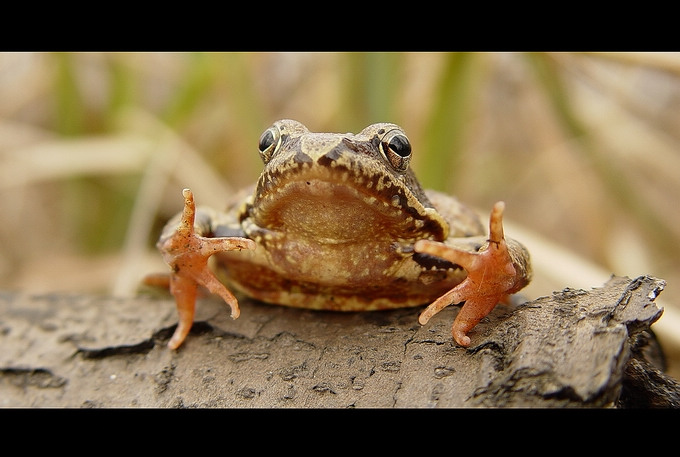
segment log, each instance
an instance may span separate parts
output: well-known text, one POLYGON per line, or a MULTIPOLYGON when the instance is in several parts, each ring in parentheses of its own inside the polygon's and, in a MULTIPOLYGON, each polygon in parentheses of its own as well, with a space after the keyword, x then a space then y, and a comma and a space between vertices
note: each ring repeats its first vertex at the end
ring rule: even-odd
POLYGON ((165 346, 178 320, 171 297, 114 298, 97 296, 0 294, 0 342, 0 407, 147 407, 176 408, 233 407, 288 408, 575 407, 679 407, 680 388, 677 382, 663 373, 663 359, 650 327, 663 313, 653 302, 666 283, 647 275, 635 279, 613 277, 601 287, 587 291, 568 289, 518 305, 500 305, 471 332, 472 344, 466 349, 453 343, 449 328, 459 308, 451 305, 423 327, 417 321, 420 308, 354 313, 324 312, 268 305, 241 298, 241 318, 232 320, 224 303, 210 297, 199 301, 195 324, 184 345, 174 352, 165 346))

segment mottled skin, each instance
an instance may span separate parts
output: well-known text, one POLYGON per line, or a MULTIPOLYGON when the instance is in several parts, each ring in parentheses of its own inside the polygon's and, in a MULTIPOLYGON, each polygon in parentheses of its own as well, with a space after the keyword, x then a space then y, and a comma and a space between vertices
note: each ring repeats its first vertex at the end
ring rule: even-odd
POLYGON ((238 198, 224 213, 195 207, 192 192, 184 189, 184 212, 168 223, 157 245, 171 269, 170 287, 177 304, 180 322, 168 346, 174 349, 181 345, 192 326, 197 287, 203 285, 230 305, 232 318, 239 317, 238 303, 230 289, 269 303, 308 308, 345 311, 364 311, 431 304, 418 318, 422 325, 448 304, 465 302, 452 327, 453 338, 463 347, 471 344, 467 333, 500 302, 529 283, 531 274, 528 251, 520 244, 503 236, 502 217, 504 203, 498 202, 491 212, 489 238, 476 215, 452 197, 436 192, 423 190, 410 169, 411 145, 402 130, 394 124, 373 124, 358 134, 313 133, 297 121, 280 120, 262 134, 259 146, 265 168, 253 191, 238 198), (225 287, 207 266, 208 257, 216 255, 225 287))

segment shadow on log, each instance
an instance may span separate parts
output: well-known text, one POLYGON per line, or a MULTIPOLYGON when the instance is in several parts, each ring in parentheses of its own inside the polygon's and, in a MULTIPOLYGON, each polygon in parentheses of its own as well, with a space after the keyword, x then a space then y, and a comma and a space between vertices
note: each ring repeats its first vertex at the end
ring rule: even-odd
POLYGON ((628 278, 612 277, 603 287, 588 291, 567 289, 517 306, 500 305, 471 332, 472 345, 465 349, 453 343, 449 328, 459 308, 451 305, 424 327, 417 323, 418 309, 357 313, 319 312, 241 301, 241 317, 233 322, 221 301, 206 298, 199 303, 195 326, 183 346, 174 352, 165 347, 177 321, 173 300, 144 297, 125 299, 86 296, 1 294, 0 299, 0 342, 0 406, 51 407, 261 407, 266 408, 439 407, 680 407, 680 388, 677 382, 663 373, 663 356, 650 328, 663 312, 653 302, 666 283, 651 277, 628 278))

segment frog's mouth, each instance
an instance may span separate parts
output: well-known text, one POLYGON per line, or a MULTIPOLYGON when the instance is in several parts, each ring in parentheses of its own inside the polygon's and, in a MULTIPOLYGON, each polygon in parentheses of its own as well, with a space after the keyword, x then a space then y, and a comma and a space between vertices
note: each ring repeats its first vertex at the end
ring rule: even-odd
POLYGON ((431 208, 409 206, 405 189, 395 185, 382 185, 364 178, 352 176, 348 171, 322 168, 288 175, 286 179, 270 180, 267 184, 258 186, 255 204, 252 209, 253 221, 259 226, 270 230, 303 236, 307 239, 329 244, 360 242, 384 239, 409 241, 424 238, 444 239, 443 230, 435 210, 431 208))

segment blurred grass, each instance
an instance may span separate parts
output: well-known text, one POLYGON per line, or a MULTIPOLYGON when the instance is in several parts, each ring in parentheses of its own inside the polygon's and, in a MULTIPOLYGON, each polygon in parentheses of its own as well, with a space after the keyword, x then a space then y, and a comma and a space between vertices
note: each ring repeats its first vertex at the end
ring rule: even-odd
POLYGON ((680 244, 668 244, 666 240, 673 239, 673 233, 667 226, 668 222, 654 212, 650 205, 646 204, 637 188, 621 177, 626 175, 618 161, 613 160, 597 148, 590 139, 591 134, 570 104, 570 93, 563 81, 563 77, 556 62, 541 54, 528 54, 529 60, 554 109, 553 111, 558 122, 564 129, 567 136, 574 139, 578 144, 576 150, 582 152, 583 160, 593 169, 608 192, 608 199, 612 200, 631 216, 631 219, 643 225, 643 230, 650 235, 650 239, 657 241, 657 248, 670 251, 674 256, 680 255, 680 244))
POLYGON ((476 61, 477 55, 465 53, 452 53, 445 56, 442 70, 437 82, 436 96, 433 101, 428 118, 424 138, 424 148, 429 159, 429 166, 424 166, 422 179, 435 189, 444 190, 450 190, 448 183, 457 181, 460 173, 464 171, 461 165, 461 158, 464 153, 464 143, 466 123, 471 114, 470 103, 470 96, 473 92, 474 79, 479 76, 479 68, 476 61))
MULTIPOLYGON (((414 145, 414 168, 424 186, 447 191, 486 212, 496 200, 507 200, 507 218, 611 273, 632 276, 649 273, 669 281, 662 298, 675 307, 680 297, 680 215, 675 201, 680 190, 680 53, 553 54, 529 53, 354 53, 0 53, 0 210, 5 217, 0 232, 0 287, 34 292, 59 290, 130 293, 144 273, 164 268, 152 246, 164 221, 181 208, 180 188, 192 186, 200 203, 219 206, 229 192, 255 181, 262 167, 255 149, 261 131, 278 118, 296 118, 315 131, 357 132, 372 122, 394 122, 403 126, 414 145)), ((564 271, 564 280, 531 290, 534 296, 572 285, 565 261, 553 256, 564 271)))

